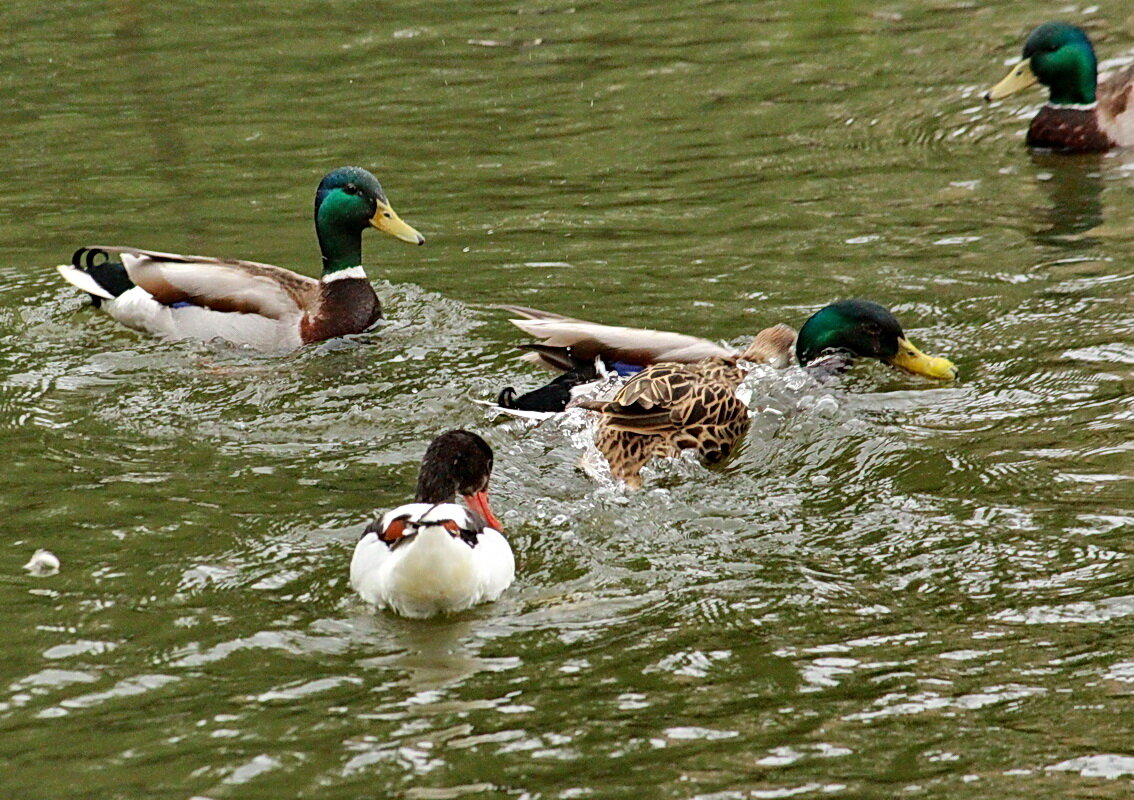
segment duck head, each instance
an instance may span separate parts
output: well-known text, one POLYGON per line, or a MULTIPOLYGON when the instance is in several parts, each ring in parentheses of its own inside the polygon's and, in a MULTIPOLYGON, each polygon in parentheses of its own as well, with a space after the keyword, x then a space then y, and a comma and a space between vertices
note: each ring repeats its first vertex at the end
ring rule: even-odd
POLYGON ((456 428, 435 438, 423 456, 415 496, 415 503, 450 503, 458 493, 463 497, 468 506, 482 516, 487 524, 498 531, 503 531, 503 526, 490 508, 488 501, 488 487, 493 464, 492 448, 477 434, 456 428))
POLYGON ((822 308, 808 319, 800 330, 796 342, 796 355, 800 363, 805 366, 824 356, 836 356, 851 360, 858 358, 872 358, 910 373, 938 380, 953 380, 956 376, 956 367, 947 359, 925 355, 906 339, 901 324, 887 308, 871 301, 854 299, 839 301, 822 308))
POLYGON ((1006 77, 984 95, 986 101, 999 100, 1033 85, 1038 82, 1049 88, 1049 103, 1056 105, 1088 105, 1096 101, 1097 61, 1093 48, 1085 32, 1076 26, 1060 22, 1047 22, 1034 29, 1025 41, 1021 61, 1014 65, 1006 77))
POLYGON ((378 180, 368 171, 359 167, 341 167, 327 174, 320 183, 315 196, 314 212, 316 229, 323 258, 324 274, 361 265, 361 233, 371 226, 409 244, 424 244, 424 238, 413 228, 402 220, 392 208, 378 180))

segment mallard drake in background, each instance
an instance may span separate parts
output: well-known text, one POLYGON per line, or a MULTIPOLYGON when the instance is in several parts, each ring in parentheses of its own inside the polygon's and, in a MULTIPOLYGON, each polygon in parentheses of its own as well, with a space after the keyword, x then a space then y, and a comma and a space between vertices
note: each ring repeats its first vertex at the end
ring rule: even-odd
POLYGON ((493 462, 492 448, 478 435, 463 430, 452 430, 433 439, 422 460, 414 502, 393 509, 366 528, 354 551, 350 569, 351 586, 368 602, 410 617, 428 617, 440 613, 461 611, 483 602, 495 601, 514 580, 515 566, 512 550, 501 532, 503 527, 489 506, 487 493, 493 462), (457 493, 463 496, 469 509, 455 503, 457 493))
POLYGON ((72 264, 57 267, 67 281, 91 295, 94 304, 128 327, 168 339, 219 339, 264 350, 290 350, 307 343, 365 331, 382 317, 379 301, 361 265, 361 233, 370 226, 411 244, 424 244, 424 238, 395 214, 378 180, 360 167, 343 167, 326 174, 316 191, 314 211, 315 225, 322 257, 322 277, 318 280, 271 264, 171 254, 126 247, 82 247, 75 253, 72 264))
POLYGON ((530 318, 511 321, 543 342, 528 346, 530 358, 558 369, 597 358, 609 366, 632 365, 644 367, 621 388, 613 400, 583 400, 576 404, 602 414, 595 436, 596 445, 610 464, 613 475, 635 489, 641 484, 640 470, 652 457, 672 457, 684 449, 695 449, 702 458, 712 464, 727 457, 748 429, 748 406, 735 395, 747 372, 740 361, 786 367, 793 354, 802 366, 824 373, 841 371, 860 358, 871 358, 912 373, 939 380, 955 379, 956 367, 946 359, 924 355, 906 339, 900 323, 886 307, 867 300, 845 300, 828 305, 811 316, 798 332, 782 324, 761 331, 745 351, 738 354, 706 340, 681 334, 601 325, 520 307, 506 307, 530 318))
POLYGON ((1134 65, 1128 66, 1098 80, 1096 55, 1086 33, 1078 27, 1063 22, 1047 22, 1034 29, 1025 41, 1022 60, 1014 66, 1006 77, 983 96, 989 101, 999 100, 1039 82, 1050 89, 1048 101, 1030 124, 1026 140, 1028 146, 1070 153, 1101 152, 1117 146, 1126 147, 1134 145, 1134 65))

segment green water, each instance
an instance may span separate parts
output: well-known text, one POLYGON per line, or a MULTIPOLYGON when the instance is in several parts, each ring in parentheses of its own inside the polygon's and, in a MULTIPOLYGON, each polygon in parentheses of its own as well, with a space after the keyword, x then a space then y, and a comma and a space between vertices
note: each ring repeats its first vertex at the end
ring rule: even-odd
POLYGON ((6 798, 526 798, 1129 797, 1134 780, 1130 709, 1134 686, 1134 304, 1134 157, 1032 157, 1021 143, 1038 91, 988 109, 978 94, 1001 77, 1029 27, 1051 16, 1089 22, 1103 59, 1134 52, 1128 4, 1105 1, 1090 15, 1026 2, 715 2, 247 3, 7 2, 0 9, 4 31, 0 204, 0 447, 5 452, 0 570, 0 795, 6 798), (513 358, 520 336, 492 304, 510 301, 608 322, 669 328, 731 341, 844 296, 865 296, 893 306, 917 345, 956 361, 963 379, 940 388, 869 365, 822 391, 757 380, 762 406, 744 452, 719 471, 680 461, 650 470, 645 491, 630 496, 577 468, 587 434, 574 424, 496 421, 468 400, 543 379, 513 358), (399 213, 429 239, 421 249, 370 235, 364 254, 391 321, 374 333, 273 358, 214 344, 152 342, 97 313, 51 269, 81 244, 104 243, 249 258, 317 272, 311 198, 323 172, 353 162, 374 170, 399 213), (458 425, 481 431, 497 451, 494 499, 518 556, 518 581, 498 603, 452 618, 417 623, 374 612, 352 596, 346 574, 353 543, 372 514, 411 495, 418 456, 435 432, 458 425), (41 546, 61 557, 59 575, 31 578, 20 566, 41 546))

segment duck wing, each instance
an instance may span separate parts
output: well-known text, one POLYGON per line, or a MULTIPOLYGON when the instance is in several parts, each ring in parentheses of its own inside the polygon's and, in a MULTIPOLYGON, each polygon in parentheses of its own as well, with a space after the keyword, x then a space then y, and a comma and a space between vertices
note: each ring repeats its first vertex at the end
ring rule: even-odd
POLYGON ((622 387, 613 400, 607 401, 586 400, 578 403, 581 407, 602 413, 606 424, 612 429, 635 433, 656 434, 674 431, 684 423, 704 387, 701 372, 695 365, 667 363, 652 366, 633 377, 622 387))
POLYGON ((185 302, 218 311, 255 314, 273 319, 281 319, 299 314, 317 303, 320 290, 320 281, 277 266, 255 262, 173 254, 128 247, 99 247, 89 249, 119 256, 131 280, 165 305, 185 302))
POLYGON ((553 320, 575 322, 583 322, 585 321, 555 313, 518 305, 502 304, 495 307, 517 315, 526 319, 541 320, 553 320))
POLYGON ((573 362, 592 361, 598 356, 609 364, 619 362, 631 365, 646 366, 661 362, 690 363, 713 357, 727 357, 734 354, 727 348, 702 338, 671 332, 605 325, 563 317, 520 307, 508 307, 516 313, 531 312, 526 319, 511 319, 513 324, 539 341, 540 349, 524 357, 530 360, 560 370, 564 362, 563 357, 549 357, 549 351, 564 352, 573 362))

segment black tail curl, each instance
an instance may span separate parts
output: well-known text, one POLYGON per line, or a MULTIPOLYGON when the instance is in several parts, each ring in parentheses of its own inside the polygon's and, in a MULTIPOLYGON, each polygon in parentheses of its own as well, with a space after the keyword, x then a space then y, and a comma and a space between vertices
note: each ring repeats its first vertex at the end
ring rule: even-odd
POLYGON ((86 271, 101 265, 110 261, 110 256, 105 250, 95 247, 84 247, 77 248, 72 257, 72 265, 77 268, 86 271), (103 260, 96 263, 95 259, 99 256, 103 256, 103 260))
MULTIPOLYGON (((105 250, 95 247, 79 247, 72 256, 72 265, 88 274, 103 288, 116 298, 136 285, 130 280, 123 263, 111 260, 110 254, 105 250)), ((99 307, 104 299, 90 294, 94 306, 99 307)))

